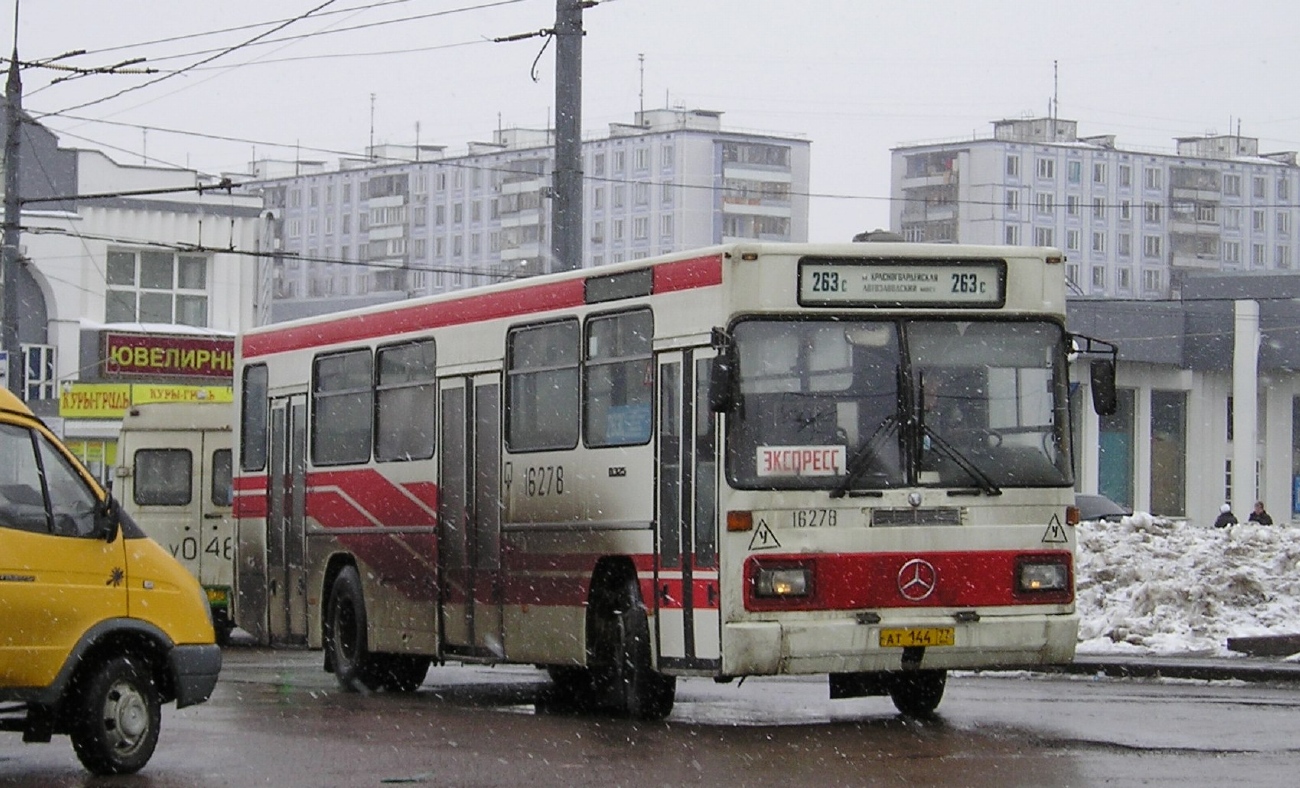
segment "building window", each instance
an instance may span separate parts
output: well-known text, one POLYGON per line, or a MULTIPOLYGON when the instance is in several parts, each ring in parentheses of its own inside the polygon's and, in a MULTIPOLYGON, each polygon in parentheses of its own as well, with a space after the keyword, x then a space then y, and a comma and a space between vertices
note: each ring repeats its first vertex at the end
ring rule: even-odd
POLYGON ((1232 230, 1240 230, 1241 226, 1241 208, 1223 208, 1223 225, 1225 229, 1232 230))
POLYGON ((1255 199, 1265 199, 1266 195, 1266 181, 1264 177, 1260 176, 1256 176, 1252 178, 1253 184, 1252 194, 1255 199))
POLYGON ((1081 179, 1081 161, 1069 161, 1067 164, 1067 181, 1072 184, 1078 184, 1081 179))
POLYGON ((1157 224, 1161 222, 1162 218, 1162 204, 1155 202, 1144 202, 1144 221, 1149 224, 1157 224))
POLYGON ((1068 229, 1066 232, 1066 251, 1079 251, 1080 247, 1080 234, 1078 230, 1074 229, 1068 229))
POLYGON ((1131 207, 1131 201, 1127 199, 1124 199, 1119 202, 1119 217, 1121 221, 1130 221, 1132 216, 1131 207))
POLYGON ((604 153, 596 153, 593 158, 593 176, 603 176, 605 172, 606 157, 604 153))
POLYGON ((1131 235, 1127 233, 1120 233, 1117 237, 1117 255, 1125 259, 1131 257, 1131 235))
POLYGON ((1263 232, 1266 228, 1266 212, 1262 209, 1254 209, 1252 212, 1252 230, 1256 232, 1263 232))
POLYGON ((1128 188, 1132 186, 1131 166, 1126 164, 1120 164, 1118 167, 1119 187, 1128 188))
POLYGON ((1148 190, 1159 190, 1163 188, 1163 173, 1159 168, 1151 167, 1144 168, 1144 187, 1148 190))
POLYGON ((1091 268, 1092 287, 1095 289, 1105 289, 1105 278, 1106 269, 1102 266, 1095 266, 1091 268))
POLYGON ((169 251, 142 251, 110 250, 107 255, 106 280, 106 323, 130 322, 176 324, 203 327, 208 327, 208 257, 199 255, 174 253, 169 251))
POLYGON ((1006 176, 1010 178, 1020 178, 1020 157, 1017 155, 1008 155, 1006 159, 1006 176))
POLYGON ((1040 179, 1053 179, 1055 176, 1055 160, 1048 158, 1041 158, 1037 160, 1037 174, 1040 179))
POLYGON ((1120 290, 1127 291, 1131 290, 1131 271, 1126 268, 1119 268, 1117 271, 1117 283, 1120 290))
POLYGON ((1159 292, 1162 288, 1162 272, 1158 269, 1147 269, 1143 271, 1143 286, 1145 291, 1150 292, 1159 292))
POLYGON ((633 184, 633 199, 635 205, 643 206, 649 204, 650 192, 650 184, 643 182, 638 182, 633 184))
POLYGON ((1008 225, 1005 227, 1004 238, 1004 243, 1008 245, 1019 245, 1020 241, 1020 227, 1017 225, 1008 225))
POLYGON ((1037 227, 1034 232, 1035 236, 1035 245, 1040 246, 1053 246, 1055 245, 1053 228, 1047 227, 1037 227))
POLYGON ((1080 266, 1076 263, 1067 263, 1066 268, 1066 275, 1067 283, 1074 291, 1083 292, 1079 286, 1080 266))
POLYGON ((1080 213, 1080 199, 1078 195, 1071 194, 1066 196, 1066 215, 1072 217, 1077 217, 1080 213))
POLYGON ((1005 208, 1007 212, 1018 212, 1020 203, 1019 198, 1019 191, 1015 189, 1007 189, 1005 196, 1005 208))
POLYGON ((1106 211, 1105 199, 1101 197, 1094 197, 1092 205, 1092 214, 1094 219, 1105 219, 1106 211))
POLYGON ((624 151, 613 151, 613 172, 620 174, 624 172, 626 168, 626 157, 624 151))
POLYGON ((637 171, 644 171, 649 169, 649 152, 648 148, 638 148, 633 151, 633 169, 637 171))
POLYGON ((665 214, 660 217, 660 236, 665 240, 671 240, 674 233, 674 218, 672 214, 665 214))
POLYGON ((626 198, 626 187, 623 185, 617 185, 612 188, 612 208, 621 208, 625 206, 626 198))
POLYGON ((666 171, 672 169, 674 165, 674 146, 670 144, 664 144, 661 149, 661 169, 666 171))
POLYGON ((673 184, 670 182, 665 182, 660 185, 661 197, 661 203, 664 205, 671 205, 674 200, 674 193, 673 184))
POLYGON ((1276 230, 1278 234, 1285 235, 1290 234, 1290 213, 1280 211, 1276 213, 1276 230))
POLYGON ((58 397, 55 360, 55 347, 50 345, 22 344, 21 349, 24 358, 23 381, 24 399, 29 402, 37 400, 50 400, 58 397))
POLYGON ((1092 170, 1092 181, 1096 184, 1105 184, 1107 181, 1107 165, 1104 163, 1094 163, 1092 170))
POLYGON ((1054 207, 1054 195, 1047 192, 1039 192, 1036 196, 1036 209, 1038 214, 1049 215, 1053 213, 1054 207))
POLYGON ((625 232, 625 223, 623 219, 615 219, 611 221, 611 232, 613 241, 620 241, 624 240, 625 232))
POLYGON ((1279 269, 1291 269, 1291 248, 1288 246, 1279 246, 1275 248, 1275 267, 1279 269))
POLYGON ((1260 243, 1252 244, 1252 267, 1257 268, 1263 268, 1266 264, 1266 246, 1260 243))
POLYGON ((1226 264, 1235 265, 1239 265, 1241 261, 1241 250, 1240 243, 1236 241, 1225 241, 1223 244, 1223 260, 1226 264))
POLYGON ((1162 237, 1157 235, 1146 235, 1143 240, 1144 244, 1143 255, 1147 258, 1157 259, 1162 257, 1162 237))
POLYGON ((1237 197, 1241 197, 1241 176, 1237 174, 1224 174, 1222 178, 1222 187, 1224 196, 1237 197))
POLYGON ((1102 232, 1092 232, 1092 253, 1105 255, 1106 251, 1107 242, 1106 239, 1106 233, 1102 232))
POLYGON ((1276 185, 1276 199, 1280 201, 1287 201, 1290 199, 1289 195, 1290 193, 1289 182, 1284 175, 1283 177, 1278 178, 1276 185))

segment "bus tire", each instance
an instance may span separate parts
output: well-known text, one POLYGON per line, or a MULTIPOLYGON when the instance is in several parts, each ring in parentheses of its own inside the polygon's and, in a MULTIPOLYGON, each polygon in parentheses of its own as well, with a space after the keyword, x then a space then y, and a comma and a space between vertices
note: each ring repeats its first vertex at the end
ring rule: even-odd
POLYGON ((898 711, 905 716, 923 718, 932 716, 942 699, 946 683, 946 670, 919 670, 895 673, 890 684, 889 693, 894 704, 898 711))
POLYGON ((616 714, 639 720, 659 720, 668 716, 674 704, 676 679, 656 672, 651 665, 651 644, 647 611, 641 599, 637 580, 629 580, 609 614, 607 633, 610 660, 606 667, 604 679, 606 693, 616 714))
POLYGON ((141 664, 128 657, 118 657, 93 666, 73 685, 69 709, 71 741, 76 755, 87 770, 98 775, 132 774, 140 770, 151 758, 157 742, 161 720, 161 706, 159 693, 152 676, 141 664))
POLYGON ((428 658, 415 655, 399 654, 386 654, 384 655, 369 655, 372 667, 368 669, 370 685, 379 690, 398 693, 413 693, 422 685, 432 661, 428 658))
POLYGON ((337 682, 342 690, 357 692, 375 688, 370 680, 368 665, 372 658, 367 649, 367 618, 359 575, 354 566, 345 566, 334 580, 330 597, 328 647, 337 682))

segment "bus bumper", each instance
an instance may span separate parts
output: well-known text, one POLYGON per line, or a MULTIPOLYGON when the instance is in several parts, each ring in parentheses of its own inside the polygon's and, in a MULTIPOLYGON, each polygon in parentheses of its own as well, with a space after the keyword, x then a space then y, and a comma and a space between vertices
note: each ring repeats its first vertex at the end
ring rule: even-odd
POLYGON ((1023 667, 1067 663, 1073 659, 1078 631, 1078 617, 1074 613, 1006 616, 982 615, 979 622, 969 623, 930 619, 865 624, 849 619, 785 622, 743 622, 724 625, 723 676, 786 675, 892 671, 904 669, 904 648, 881 646, 881 628, 953 628, 953 646, 926 646, 920 652, 920 664, 915 663, 918 648, 908 648, 908 668, 937 669, 976 669, 998 667, 1023 667))

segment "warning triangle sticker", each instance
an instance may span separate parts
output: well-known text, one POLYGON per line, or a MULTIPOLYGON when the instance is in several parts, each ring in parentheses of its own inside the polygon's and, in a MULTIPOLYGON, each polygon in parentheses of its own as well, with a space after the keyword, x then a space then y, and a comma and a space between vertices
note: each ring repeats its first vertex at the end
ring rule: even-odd
POLYGON ((760 520, 757 528, 749 544, 749 550, 754 551, 776 549, 780 548, 780 544, 775 535, 767 524, 765 520, 760 520))
POLYGON ((1069 543, 1068 535, 1057 516, 1053 515, 1043 536, 1041 542, 1049 544, 1060 544, 1069 543))

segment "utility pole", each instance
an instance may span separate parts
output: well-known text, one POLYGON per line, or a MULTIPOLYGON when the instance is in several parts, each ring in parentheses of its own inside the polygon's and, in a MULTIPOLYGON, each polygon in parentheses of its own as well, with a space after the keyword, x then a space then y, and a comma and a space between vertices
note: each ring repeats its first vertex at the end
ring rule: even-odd
POLYGON ((6 106, 5 110, 4 177, 5 190, 2 250, 0 250, 0 291, 0 345, 7 355, 7 387, 22 400, 23 397, 23 365, 20 351, 18 323, 19 319, 18 276, 21 211, 19 195, 19 166, 21 122, 21 95, 22 91, 17 50, 17 4, 15 4, 15 37, 5 90, 6 106))
POLYGON ((587 0, 557 0, 554 34, 556 39, 556 129, 552 205, 552 271, 574 270, 582 267, 583 242, 583 179, 581 141, 582 10, 592 4, 587 0))

